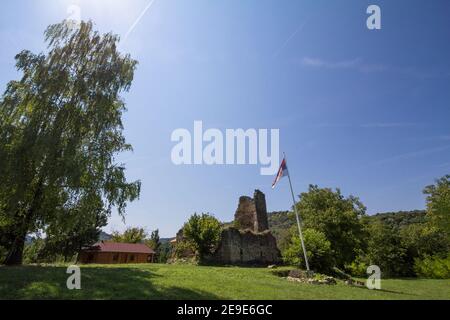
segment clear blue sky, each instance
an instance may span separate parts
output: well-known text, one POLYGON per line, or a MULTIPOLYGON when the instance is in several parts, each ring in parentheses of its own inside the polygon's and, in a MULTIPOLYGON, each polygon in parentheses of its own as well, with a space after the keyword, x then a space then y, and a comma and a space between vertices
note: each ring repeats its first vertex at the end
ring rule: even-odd
MULTIPOLYGON (((180 127, 191 129, 195 120, 202 120, 206 128, 280 128, 281 149, 288 154, 288 163, 296 193, 304 192, 309 184, 330 187, 340 187, 345 195, 352 194, 361 198, 370 213, 424 208, 423 187, 450 171, 450 1, 379 1, 333 1, 266 1, 156 0, 121 45, 123 50, 140 61, 132 88, 125 97, 129 111, 125 116, 125 135, 136 151, 119 157, 127 163, 129 179, 142 179, 143 186, 140 200, 129 205, 126 224, 160 229, 162 236, 173 236, 192 212, 211 212, 224 221, 232 220, 239 195, 251 195, 256 187, 265 192, 269 210, 285 210, 292 206, 287 181, 283 181, 273 192, 270 187, 273 177, 259 175, 259 166, 174 166, 170 159, 172 131, 180 127), (382 30, 370 31, 366 28, 366 9, 369 4, 378 4, 382 11, 382 30)), ((100 31, 112 31, 124 37, 150 1, 146 0, 71 0, 3 1, 0 16, 0 87, 3 92, 7 81, 17 78, 13 56, 23 48, 38 52, 44 50, 42 34, 46 26, 64 20, 69 4, 79 4, 82 19, 92 19, 100 31)), ((123 230, 125 226, 115 214, 105 230, 123 230)))

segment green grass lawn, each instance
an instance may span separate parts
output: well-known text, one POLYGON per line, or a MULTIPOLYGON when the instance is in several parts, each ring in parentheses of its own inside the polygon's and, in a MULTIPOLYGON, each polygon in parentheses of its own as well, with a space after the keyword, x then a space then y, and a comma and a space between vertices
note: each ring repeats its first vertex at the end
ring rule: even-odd
POLYGON ((0 267, 0 299, 450 299, 450 280, 392 279, 382 280, 382 290, 369 290, 365 288, 349 287, 340 281, 334 286, 292 283, 274 274, 273 270, 265 268, 210 267, 183 265, 144 264, 146 265, 91 265, 81 266, 81 290, 67 290, 66 285, 66 266, 42 266, 0 267))

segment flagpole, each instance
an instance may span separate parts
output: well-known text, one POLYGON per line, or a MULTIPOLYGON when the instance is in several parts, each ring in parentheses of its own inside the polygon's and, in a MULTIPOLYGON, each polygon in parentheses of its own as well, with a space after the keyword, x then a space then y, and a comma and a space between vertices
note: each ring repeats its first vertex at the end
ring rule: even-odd
MULTIPOLYGON (((299 233, 300 238, 303 251, 307 270, 308 274, 310 271, 310 269, 306 251, 301 227, 301 222, 297 209, 295 200, 295 196, 293 190, 292 184, 288 167, 287 174, 288 178, 292 197, 294 209, 295 214, 299 233)), ((284 158, 286 161, 286 156, 284 152, 284 158)))

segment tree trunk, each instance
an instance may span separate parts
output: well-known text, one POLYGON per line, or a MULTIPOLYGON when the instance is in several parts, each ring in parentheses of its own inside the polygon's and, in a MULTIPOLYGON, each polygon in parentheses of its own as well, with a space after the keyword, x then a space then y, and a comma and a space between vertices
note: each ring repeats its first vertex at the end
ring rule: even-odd
POLYGON ((12 245, 11 249, 10 249, 4 262, 4 264, 10 266, 17 265, 21 265, 23 261, 23 253, 25 241, 26 234, 22 234, 22 235, 17 236, 12 245))
POLYGON ((23 254, 25 243, 26 236, 29 230, 30 224, 34 217, 34 213, 42 194, 42 185, 43 187, 42 179, 40 179, 37 185, 33 200, 31 207, 27 212, 25 216, 23 221, 16 226, 12 228, 13 241, 6 258, 4 262, 5 265, 13 266, 14 265, 22 265, 23 259, 23 254))
POLYGON ((11 245, 8 249, 8 253, 4 262, 5 265, 13 266, 14 265, 22 265, 23 259, 23 254, 25 243, 26 235, 28 234, 29 226, 31 220, 33 215, 33 211, 29 210, 26 217, 24 219, 20 224, 13 226, 12 225, 10 238, 11 240, 11 245))

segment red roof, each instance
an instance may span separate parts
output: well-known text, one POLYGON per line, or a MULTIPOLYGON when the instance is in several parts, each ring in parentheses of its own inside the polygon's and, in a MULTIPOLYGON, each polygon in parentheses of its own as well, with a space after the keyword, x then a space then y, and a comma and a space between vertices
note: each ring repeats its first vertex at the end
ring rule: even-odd
POLYGON ((140 253, 153 254, 156 252, 147 246, 147 245, 139 243, 138 244, 128 243, 102 242, 104 241, 97 243, 90 248, 92 250, 104 252, 115 252, 136 253, 140 253))

